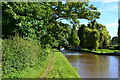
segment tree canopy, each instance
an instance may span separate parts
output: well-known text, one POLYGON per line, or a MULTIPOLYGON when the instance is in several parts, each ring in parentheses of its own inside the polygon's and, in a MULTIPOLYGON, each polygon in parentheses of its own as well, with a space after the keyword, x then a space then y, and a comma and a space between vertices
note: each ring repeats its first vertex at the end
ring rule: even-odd
POLYGON ((105 48, 110 45, 110 36, 106 28, 107 27, 103 25, 98 23, 98 22, 95 21, 97 20, 94 20, 90 22, 87 26, 83 24, 81 25, 80 26, 78 32, 79 39, 81 40, 80 46, 83 48, 96 49, 99 47, 100 48, 105 48))
MULTIPOLYGON (((80 22, 80 19, 86 19, 90 21, 92 21, 95 19, 101 18, 100 17, 100 12, 98 12, 96 7, 93 6, 95 5, 89 5, 89 2, 68 2, 64 3, 60 2, 2 2, 2 12, 3 16, 2 20, 3 28, 2 27, 3 33, 3 38, 7 38, 11 35, 16 35, 14 34, 19 33, 20 36, 24 38, 27 38, 36 39, 40 41, 40 43, 44 45, 47 44, 54 46, 60 46, 60 45, 64 46, 69 45, 69 37, 70 35, 75 39, 72 45, 77 46, 79 45, 80 41, 77 35, 76 26, 78 26, 80 22), (60 21, 62 20, 66 20, 71 23, 72 27, 73 26, 72 28, 68 27, 71 25, 66 24, 63 22, 60 21)), ((83 41, 82 39, 81 43, 83 41)))

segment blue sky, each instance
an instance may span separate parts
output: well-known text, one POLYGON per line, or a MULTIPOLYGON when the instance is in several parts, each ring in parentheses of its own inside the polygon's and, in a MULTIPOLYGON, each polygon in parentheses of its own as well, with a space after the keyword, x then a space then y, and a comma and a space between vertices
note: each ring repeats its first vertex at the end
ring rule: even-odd
MULTIPOLYGON (((117 36, 118 26, 118 2, 113 2, 115 1, 111 2, 90 2, 90 4, 92 4, 97 7, 98 11, 102 12, 101 13, 100 19, 97 19, 97 22, 102 24, 105 25, 111 37, 111 38, 115 36, 117 36)), ((87 24, 87 21, 83 20, 82 19, 81 23, 87 24)))
POLYGON ((110 35, 111 35, 111 37, 117 36, 118 24, 118 2, 90 2, 90 4, 92 4, 98 8, 98 11, 102 12, 101 13, 100 19, 97 20, 97 22, 102 23, 100 24, 106 25, 107 29, 108 30, 110 35))
MULTIPOLYGON (((115 36, 117 36, 118 26, 118 1, 116 0, 103 0, 105 1, 101 0, 91 0, 90 4, 93 4, 96 8, 97 6, 98 11, 102 12, 101 13, 100 19, 97 19, 97 22, 103 24, 104 26, 105 24, 108 31, 111 36, 111 38, 115 36)), ((86 20, 80 20, 80 23, 82 24, 86 24, 89 22, 86 20)), ((64 20, 63 21, 65 23, 69 23, 64 20)))

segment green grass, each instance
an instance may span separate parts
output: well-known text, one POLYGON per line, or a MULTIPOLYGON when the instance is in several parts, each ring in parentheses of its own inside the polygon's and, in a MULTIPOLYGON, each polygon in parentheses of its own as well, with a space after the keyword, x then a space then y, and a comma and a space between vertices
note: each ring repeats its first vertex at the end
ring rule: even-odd
POLYGON ((51 47, 47 48, 49 47, 43 49, 39 43, 38 45, 38 41, 32 40, 26 40, 18 36, 15 36, 5 40, 1 41, 0 42, 2 42, 2 55, 3 59, 2 64, 2 78, 43 78, 45 76, 46 78, 46 73, 48 73, 47 76, 47 78, 79 78, 79 74, 78 76, 76 69, 73 67, 71 65, 63 55, 58 50, 50 48, 51 47), (51 69, 49 71, 49 67, 50 65, 51 69))
POLYGON ((95 51, 92 52, 101 53, 109 53, 120 52, 120 50, 115 50, 103 49, 98 49, 95 51))
POLYGON ((54 57, 54 61, 52 66, 50 67, 52 68, 49 72, 47 76, 47 78, 80 78, 80 77, 77 72, 77 71, 68 61, 61 53, 61 52, 56 51, 54 54, 55 56, 54 57))
POLYGON ((96 51, 92 51, 87 49, 84 49, 82 50, 89 51, 97 53, 109 53, 120 52, 120 50, 116 50, 104 49, 97 49, 96 51))
MULTIPOLYGON (((55 52, 51 54, 50 53, 48 57, 44 62, 40 63, 42 64, 42 66, 38 68, 39 67, 29 68, 25 69, 21 71, 19 71, 16 73, 10 73, 4 76, 3 78, 17 78, 15 77, 20 78, 42 78, 42 76, 45 72, 47 67, 48 67, 49 62, 51 58, 52 55, 53 57, 53 54, 54 54, 54 59, 53 63, 51 67, 52 69, 48 72, 47 77, 48 78, 80 78, 77 72, 77 71, 68 61, 61 53, 62 52, 57 51, 59 50, 55 50, 53 51, 55 52)), ((49 52, 50 52, 50 49, 46 50, 49 52)))

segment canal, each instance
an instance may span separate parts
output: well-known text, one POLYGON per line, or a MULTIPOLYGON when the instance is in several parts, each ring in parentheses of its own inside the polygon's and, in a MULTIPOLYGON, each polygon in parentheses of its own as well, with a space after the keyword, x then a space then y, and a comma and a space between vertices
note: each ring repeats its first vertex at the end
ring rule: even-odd
POLYGON ((101 55, 96 55, 88 53, 76 52, 64 51, 62 52, 64 55, 73 66, 78 69, 78 72, 82 79, 83 78, 118 78, 118 61, 120 58, 119 56, 101 55))

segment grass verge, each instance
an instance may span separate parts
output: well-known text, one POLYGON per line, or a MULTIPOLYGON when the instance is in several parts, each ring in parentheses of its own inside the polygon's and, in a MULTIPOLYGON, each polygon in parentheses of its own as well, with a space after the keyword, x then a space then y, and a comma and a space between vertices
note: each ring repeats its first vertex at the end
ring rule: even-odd
POLYGON ((47 74, 47 78, 80 78, 80 77, 77 72, 77 71, 68 61, 61 53, 62 52, 56 51, 54 53, 54 59, 53 64, 50 69, 50 70, 47 74))
POLYGON ((110 53, 119 52, 120 54, 120 50, 116 50, 104 49, 98 49, 94 51, 93 51, 86 49, 81 49, 83 50, 92 52, 99 53, 110 53))
POLYGON ((46 78, 80 78, 77 72, 77 71, 68 61, 58 50, 52 50, 55 52, 51 54, 49 54, 47 59, 42 63, 41 62, 42 66, 40 67, 28 68, 21 71, 19 71, 16 73, 11 73, 4 76, 3 78, 17 78, 15 77, 20 78, 42 78, 42 76, 45 72, 47 68, 51 58, 51 55, 52 57, 54 53, 54 59, 54 60, 52 64, 51 65, 50 69, 47 73, 46 78))

